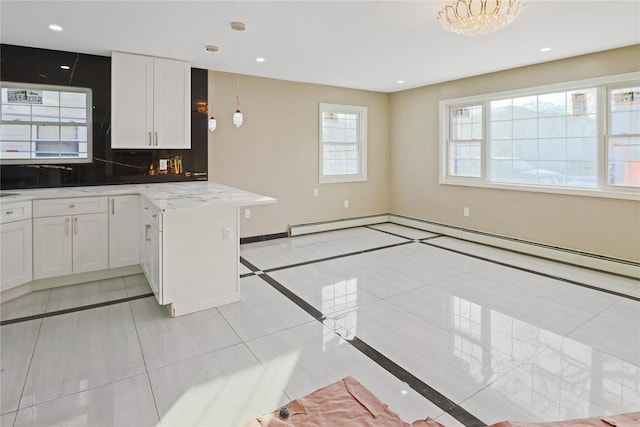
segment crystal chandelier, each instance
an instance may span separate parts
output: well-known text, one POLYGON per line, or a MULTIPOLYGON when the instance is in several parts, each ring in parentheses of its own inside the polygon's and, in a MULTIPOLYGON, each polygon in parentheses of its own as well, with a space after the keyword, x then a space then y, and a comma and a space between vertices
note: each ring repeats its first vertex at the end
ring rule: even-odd
POLYGON ((500 29, 506 26, 515 20, 522 8, 523 4, 520 0, 458 0, 452 2, 443 8, 438 14, 438 19, 446 30, 469 36, 478 36, 487 34, 500 29))

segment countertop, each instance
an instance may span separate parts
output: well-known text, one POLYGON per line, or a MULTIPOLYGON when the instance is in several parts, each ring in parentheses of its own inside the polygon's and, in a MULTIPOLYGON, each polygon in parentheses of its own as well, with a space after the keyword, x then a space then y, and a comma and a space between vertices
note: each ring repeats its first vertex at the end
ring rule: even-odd
POLYGON ((114 185, 30 189, 4 190, 0 191, 0 203, 8 203, 15 201, 72 197, 105 196, 113 196, 129 194, 138 194, 145 197, 163 211, 203 207, 221 207, 244 206, 275 203, 276 199, 271 197, 242 190, 221 184, 207 181, 191 182, 114 185))

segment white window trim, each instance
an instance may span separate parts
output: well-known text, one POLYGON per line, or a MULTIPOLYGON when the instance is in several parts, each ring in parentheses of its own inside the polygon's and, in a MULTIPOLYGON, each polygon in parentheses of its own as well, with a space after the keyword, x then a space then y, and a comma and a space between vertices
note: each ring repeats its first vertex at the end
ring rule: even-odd
POLYGON ((640 80, 640 72, 628 73, 554 84, 486 94, 443 100, 439 101, 439 184, 508 190, 549 193, 633 200, 640 200, 640 189, 607 185, 605 169, 608 159, 608 153, 605 140, 608 129, 607 124, 608 99, 604 86, 611 86, 640 80), (567 91, 579 89, 588 86, 599 86, 598 121, 597 129, 598 137, 598 188, 580 188, 551 186, 516 183, 494 183, 487 180, 487 166, 488 158, 486 150, 487 129, 489 118, 487 111, 489 101, 500 98, 515 97, 558 91, 567 91), (457 177, 448 175, 448 156, 449 108, 483 102, 484 107, 483 116, 484 121, 483 132, 485 139, 482 146, 482 172, 481 177, 457 177))
MULTIPOLYGON (((57 157, 52 157, 13 159, 0 159, 0 165, 44 164, 62 164, 93 163, 93 144, 92 89, 72 86, 48 85, 50 84, 12 82, 2 81, 0 86, 8 88, 33 88, 37 90, 47 90, 63 92, 73 92, 84 93, 86 96, 86 121, 83 125, 87 127, 87 157, 67 157, 63 158, 57 157)), ((33 123, 34 122, 16 122, 15 124, 33 123)), ((62 122, 52 122, 48 124, 59 124, 62 122)), ((14 124, 13 122, 6 122, 6 124, 14 124)), ((73 127, 73 124, 68 125, 73 127)))
POLYGON ((333 183, 337 183, 358 182, 367 181, 367 107, 337 104, 319 103, 318 140, 318 153, 319 157, 318 162, 319 167, 318 174, 320 184, 333 183), (323 150, 323 130, 322 126, 323 118, 323 112, 330 111, 336 113, 359 113, 358 130, 359 139, 358 143, 359 163, 359 174, 331 175, 323 175, 323 164, 324 157, 323 150))

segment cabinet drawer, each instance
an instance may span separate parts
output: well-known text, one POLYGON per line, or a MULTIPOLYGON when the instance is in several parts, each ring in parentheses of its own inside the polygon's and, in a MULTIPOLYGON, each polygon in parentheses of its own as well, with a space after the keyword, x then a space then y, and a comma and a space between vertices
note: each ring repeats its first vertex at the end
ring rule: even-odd
POLYGON ((0 206, 0 223, 7 223, 32 218, 32 201, 16 201, 14 202, 2 203, 0 206))
POLYGON ((156 227, 161 231, 162 229, 162 225, 161 210, 156 206, 152 203, 143 197, 141 197, 141 209, 143 217, 146 221, 148 221, 156 227))
POLYGON ((108 197, 84 197, 80 198, 69 198, 59 199, 33 200, 33 217, 44 217, 66 215, 86 214, 97 213, 106 213, 108 210, 108 197))

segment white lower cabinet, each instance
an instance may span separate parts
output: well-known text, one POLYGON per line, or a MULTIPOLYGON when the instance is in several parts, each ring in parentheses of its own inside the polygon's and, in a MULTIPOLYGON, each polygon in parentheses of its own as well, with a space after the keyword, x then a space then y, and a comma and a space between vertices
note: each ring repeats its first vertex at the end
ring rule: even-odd
POLYGON ((114 268, 140 264, 140 241, 139 237, 140 217, 139 213, 140 207, 139 195, 123 195, 109 197, 109 268, 114 268))
POLYGON ((0 244, 1 263, 0 268, 0 291, 5 291, 25 283, 29 282, 33 279, 32 268, 32 236, 31 201, 3 204, 1 209, 0 244))
POLYGON ((160 212, 147 202, 143 200, 140 219, 142 234, 142 243, 140 257, 140 264, 150 286, 159 304, 164 305, 162 279, 162 235, 159 224, 161 219, 160 212))
POLYGON ((33 239, 33 273, 34 279, 41 279, 71 274, 102 270, 108 268, 109 228, 106 197, 46 200, 34 200, 33 239), (74 215, 55 215, 65 212, 79 212, 74 215), (36 217, 40 215, 50 215, 52 216, 36 217))

